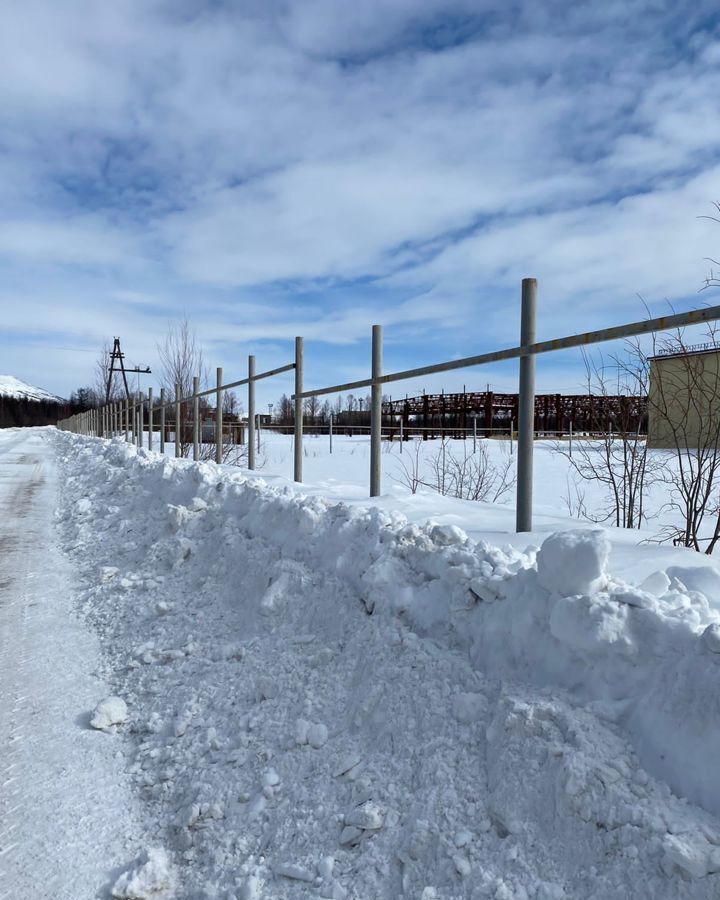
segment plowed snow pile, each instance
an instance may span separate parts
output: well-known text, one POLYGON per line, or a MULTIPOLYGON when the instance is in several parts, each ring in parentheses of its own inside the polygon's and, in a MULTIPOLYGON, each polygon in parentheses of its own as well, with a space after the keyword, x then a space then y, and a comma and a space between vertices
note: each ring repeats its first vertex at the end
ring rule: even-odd
POLYGON ((455 526, 410 525, 400 515, 325 501, 209 465, 161 458, 121 443, 94 441, 61 433, 56 437, 64 471, 63 536, 84 583, 83 610, 99 631, 109 661, 105 679, 127 706, 127 720, 98 735, 122 748, 148 812, 148 856, 118 881, 117 896, 211 898, 351 898, 357 900, 628 898, 715 898, 720 893, 720 786, 720 614, 720 578, 713 569, 674 569, 657 573, 639 587, 614 582, 607 573, 607 542, 601 531, 565 532, 524 553, 472 542, 455 526))

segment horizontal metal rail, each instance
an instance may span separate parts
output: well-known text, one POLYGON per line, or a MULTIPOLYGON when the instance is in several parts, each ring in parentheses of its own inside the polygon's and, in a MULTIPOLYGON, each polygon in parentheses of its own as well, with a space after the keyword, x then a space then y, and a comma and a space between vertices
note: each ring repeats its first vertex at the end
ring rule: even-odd
MULTIPOLYGON (((291 363, 284 366, 258 374, 253 377, 253 382, 274 376, 295 369, 295 363, 291 363)), ((181 404, 189 402, 196 397, 202 397, 217 393, 218 387, 216 386, 194 394, 191 394, 177 401, 181 404)), ((245 378, 228 384, 220 385, 219 389, 223 391, 246 385, 250 382, 251 378, 245 378)), ((153 406, 155 410, 174 408, 176 401, 172 400, 162 406, 158 405, 153 406)), ((135 403, 130 405, 130 409, 135 409, 141 404, 135 403)))
MULTIPOLYGON (((711 321, 720 320, 720 304, 702 309, 660 317, 561 338, 483 354, 380 376, 375 383, 384 384, 411 378, 527 356, 584 346, 711 321)), ((374 383, 370 378, 292 395, 292 399, 301 399, 369 387, 374 383)))

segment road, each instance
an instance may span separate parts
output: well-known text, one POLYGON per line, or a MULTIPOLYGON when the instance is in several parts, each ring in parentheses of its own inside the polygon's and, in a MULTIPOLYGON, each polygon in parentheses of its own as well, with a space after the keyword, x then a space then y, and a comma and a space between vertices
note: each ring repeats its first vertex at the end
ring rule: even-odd
POLYGON ((102 661, 98 641, 75 613, 73 575, 56 544, 55 523, 56 474, 50 429, 11 429, 0 432, 0 898, 10 900, 80 900, 109 896, 112 881, 134 856, 139 842, 140 829, 115 737, 88 728, 88 713, 109 690, 98 674, 102 661))

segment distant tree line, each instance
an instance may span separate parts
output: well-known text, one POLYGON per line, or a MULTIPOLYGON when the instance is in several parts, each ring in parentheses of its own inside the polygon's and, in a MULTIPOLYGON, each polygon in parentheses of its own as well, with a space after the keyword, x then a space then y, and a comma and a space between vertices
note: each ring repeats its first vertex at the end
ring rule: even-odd
POLYGON ((0 396, 0 428, 54 425, 59 420, 83 411, 89 407, 76 401, 60 402, 0 396))
MULTIPOLYGON (((333 402, 327 400, 323 401, 318 397, 310 397, 305 400, 303 410, 303 417, 306 424, 322 426, 328 424, 331 414, 335 424, 339 426, 354 426, 369 425, 370 417, 370 395, 360 396, 350 393, 346 395, 338 395, 333 402)), ((284 393, 278 402, 273 405, 272 422, 279 425, 293 425, 295 413, 294 401, 284 393)))

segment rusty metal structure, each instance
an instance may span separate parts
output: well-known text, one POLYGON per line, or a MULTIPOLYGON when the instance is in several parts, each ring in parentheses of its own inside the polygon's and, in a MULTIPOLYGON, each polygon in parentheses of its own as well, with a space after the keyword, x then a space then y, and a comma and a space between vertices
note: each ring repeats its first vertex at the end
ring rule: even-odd
MULTIPOLYGON (((475 419, 478 434, 485 436, 508 433, 513 426, 517 430, 519 397, 515 393, 475 392, 428 394, 397 400, 384 400, 382 412, 384 429, 399 427, 402 418, 404 435, 420 434, 426 439, 444 435, 459 436, 473 429, 475 419)), ((620 430, 647 433, 648 402, 646 397, 619 395, 582 395, 538 394, 535 398, 535 432, 539 435, 545 434, 560 435, 570 433, 606 433, 620 430)))

